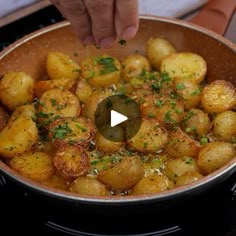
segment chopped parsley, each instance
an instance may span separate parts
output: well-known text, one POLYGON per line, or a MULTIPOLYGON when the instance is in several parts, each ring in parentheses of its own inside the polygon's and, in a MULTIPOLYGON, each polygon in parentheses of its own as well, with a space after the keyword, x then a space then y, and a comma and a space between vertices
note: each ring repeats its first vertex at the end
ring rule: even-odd
POLYGON ((121 39, 117 42, 121 45, 125 45, 126 47, 127 41, 123 39, 121 39))
POLYGON ((53 139, 56 140, 54 139, 58 139, 62 140, 65 139, 67 135, 72 133, 72 131, 68 124, 69 123, 67 123, 59 125, 53 129, 53 139))
POLYGON ((103 67, 100 72, 100 75, 103 75, 108 74, 113 72, 118 71, 118 70, 115 64, 115 59, 112 57, 100 57, 97 59, 97 63, 98 63, 103 66, 103 67))

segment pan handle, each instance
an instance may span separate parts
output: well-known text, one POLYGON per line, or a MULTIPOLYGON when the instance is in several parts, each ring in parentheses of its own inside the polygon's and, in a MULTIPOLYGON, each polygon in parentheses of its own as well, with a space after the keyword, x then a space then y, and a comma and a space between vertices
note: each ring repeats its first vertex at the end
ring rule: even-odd
POLYGON ((193 23, 202 26, 215 32, 219 34, 224 35, 225 32, 228 26, 236 7, 236 0, 209 0, 208 2, 202 10, 189 21, 193 23))

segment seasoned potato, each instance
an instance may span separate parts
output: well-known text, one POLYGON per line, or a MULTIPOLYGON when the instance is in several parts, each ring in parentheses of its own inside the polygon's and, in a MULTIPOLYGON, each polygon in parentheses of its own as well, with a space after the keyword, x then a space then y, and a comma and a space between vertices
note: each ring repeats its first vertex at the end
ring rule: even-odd
POLYGON ((79 176, 85 175, 88 171, 89 165, 88 157, 86 153, 81 147, 77 146, 72 146, 68 145, 59 149, 53 159, 53 161, 54 165, 59 173, 65 178, 69 180, 75 179, 79 176))
POLYGON ((52 89, 70 90, 72 90, 76 82, 77 81, 73 79, 69 79, 63 78, 64 79, 56 80, 40 80, 35 82, 34 87, 34 92, 37 97, 40 98, 43 94, 45 92, 52 89))
POLYGON ((162 61, 165 57, 174 53, 176 53, 176 50, 174 46, 167 40, 163 38, 152 38, 148 41, 147 46, 147 55, 148 59, 153 67, 159 70, 160 66, 162 61))
POLYGON ((30 152, 24 154, 20 156, 16 156, 10 160, 9 164, 11 168, 12 168, 18 172, 22 175, 30 178, 37 181, 43 181, 49 179, 54 173, 54 168, 52 160, 52 157, 47 154, 43 152, 30 152))
POLYGON ((37 143, 38 141, 38 130, 35 122, 30 118, 26 116, 23 115, 9 122, 5 127, 0 133, 0 156, 8 158, 11 158, 17 155, 23 154, 25 152, 31 149, 33 145, 37 143))
POLYGON ((151 66, 147 58, 146 57, 136 53, 137 54, 132 54, 125 58, 122 62, 122 79, 123 79, 128 82, 133 78, 135 78, 139 76, 143 73, 145 72, 149 72, 151 70, 151 66))
POLYGON ((23 72, 7 72, 0 81, 0 98, 3 104, 9 109, 13 111, 17 106, 22 105, 33 102, 34 96, 33 90, 34 82, 34 81, 30 76, 23 72))
POLYGON ((82 103, 85 103, 91 95, 92 93, 92 88, 89 84, 85 79, 82 79, 78 82, 75 93, 79 99, 82 103))
POLYGON ((208 174, 214 171, 223 166, 232 159, 236 157, 236 151, 233 145, 229 143, 223 142, 213 142, 207 144, 200 150, 198 158, 198 164, 201 169, 203 173, 208 174))
POLYGON ((194 158, 185 156, 184 157, 171 160, 169 160, 166 164, 165 169, 165 173, 169 179, 173 180, 174 181, 179 177, 187 173, 188 172, 194 172, 199 171, 199 166, 198 168, 197 162, 194 158))
POLYGON ((119 61, 115 58, 110 56, 104 55, 103 56, 99 56, 91 58, 88 58, 81 62, 81 66, 82 72, 81 70, 82 76, 83 78, 87 79, 90 84, 95 87, 107 87, 113 84, 117 84, 118 83, 120 79, 121 69, 121 65, 119 61))
POLYGON ((108 195, 108 190, 107 190, 105 185, 100 182, 95 178, 91 177, 78 177, 71 185, 69 190, 72 192, 78 193, 84 195, 91 195, 100 196, 104 196, 108 195))
POLYGON ((124 158, 120 163, 114 166, 114 167, 107 170, 101 171, 98 175, 98 180, 102 182, 104 184, 109 188, 115 190, 127 190, 129 189, 137 183, 142 178, 144 174, 144 170, 143 165, 139 157, 137 156, 133 156, 125 158, 124 158))
POLYGON ((132 195, 139 195, 155 193, 162 192, 173 188, 174 187, 174 183, 167 178, 166 176, 162 175, 151 175, 141 179, 133 188, 132 191, 132 195))
POLYGON ((217 137, 218 140, 227 141, 232 141, 235 137, 236 139, 236 112, 230 111, 225 111, 225 112, 218 114, 215 118, 213 122, 214 126, 214 133, 217 137))
POLYGON ((143 119, 141 126, 137 134, 132 138, 127 141, 127 143, 131 149, 132 149, 143 152, 154 152, 159 151, 163 148, 168 141, 168 136, 167 132, 164 127, 161 126, 159 122, 155 119, 151 118, 150 119, 146 118, 148 119, 143 119))
POLYGON ((67 117, 69 118, 59 118, 52 122, 50 126, 49 127, 49 137, 55 147, 59 148, 60 146, 67 145, 78 145, 83 147, 87 147, 94 136, 94 129, 93 125, 90 120, 82 117, 73 118, 67 117))
POLYGON ((62 117, 60 118, 69 117, 75 117, 79 116, 81 109, 80 105, 79 100, 76 95, 75 95, 67 90, 56 89, 52 89, 45 92, 40 99, 39 104, 38 110, 38 114, 39 122, 44 124, 47 125, 56 117, 62 117))
POLYGON ((207 134, 211 128, 212 126, 211 122, 209 118, 208 114, 199 109, 191 109, 185 116, 182 123, 183 123, 183 129, 185 132, 194 136, 196 135, 196 136, 200 137, 207 134))
POLYGON ((194 182, 203 178, 204 176, 198 172, 194 172, 190 171, 191 172, 186 172, 186 173, 176 178, 176 185, 177 187, 180 186, 186 185, 194 182))
POLYGON ((54 80, 61 79, 71 79, 76 80, 80 75, 80 66, 75 62, 68 56, 62 53, 58 52, 52 52, 48 54, 46 65, 47 75, 48 75, 50 79, 54 80))
POLYGON ((180 129, 178 129, 175 131, 170 132, 169 136, 169 140, 170 140, 166 148, 167 149, 167 153, 172 157, 176 158, 180 158, 184 156, 195 157, 197 157, 200 149, 200 144, 196 141, 194 140, 180 129))
POLYGON ((199 85, 195 83, 195 82, 191 80, 175 78, 174 83, 175 90, 180 97, 184 100, 184 106, 185 110, 189 110, 192 108, 196 108, 201 102, 201 91, 199 85))
POLYGON ((2 129, 6 126, 9 116, 3 107, 0 105, 0 133, 2 129))
POLYGON ((178 53, 172 54, 162 60, 161 66, 160 68, 161 72, 165 72, 168 73, 171 78, 178 78, 191 80, 195 82, 195 83, 199 83, 204 79, 207 72, 207 67, 206 62, 200 55, 189 52, 182 52, 178 53))
POLYGON ((236 90, 232 83, 228 81, 222 80, 216 80, 205 86, 202 92, 201 101, 201 103, 206 112, 213 113, 219 113, 232 109, 236 106, 236 90))
POLYGON ((19 116, 24 116, 30 118, 34 121, 36 120, 36 109, 34 105, 32 104, 28 105, 24 105, 17 107, 10 117, 8 122, 13 121, 17 119, 18 119, 19 116))
POLYGON ((69 181, 68 181, 59 174, 56 171, 50 178, 44 181, 42 181, 42 185, 43 184, 49 187, 63 190, 68 190, 69 184, 70 184, 69 181))

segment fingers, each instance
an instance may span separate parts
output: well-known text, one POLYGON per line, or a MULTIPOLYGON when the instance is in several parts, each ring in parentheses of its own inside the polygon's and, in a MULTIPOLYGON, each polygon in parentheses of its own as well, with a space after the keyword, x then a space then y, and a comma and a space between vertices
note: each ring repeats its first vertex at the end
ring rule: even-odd
POLYGON ((115 9, 116 7, 115 16, 115 25, 117 34, 119 38, 123 39, 128 40, 134 37, 138 29, 139 22, 138 15, 138 0, 116 0, 116 4, 115 9))
POLYGON ((83 0, 69 0, 71 1, 65 0, 51 0, 51 1, 58 9, 64 16, 64 17, 70 21, 73 28, 74 28, 75 32, 85 45, 92 44, 96 43, 95 42, 92 31, 90 18, 85 5, 84 4, 83 0))

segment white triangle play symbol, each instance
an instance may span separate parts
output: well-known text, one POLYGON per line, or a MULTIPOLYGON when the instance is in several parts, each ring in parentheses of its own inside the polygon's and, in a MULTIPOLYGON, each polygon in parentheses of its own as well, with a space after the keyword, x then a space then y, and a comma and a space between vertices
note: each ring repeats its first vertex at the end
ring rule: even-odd
POLYGON ((127 118, 129 117, 122 115, 123 114, 117 112, 113 110, 111 110, 111 127, 113 127, 129 119, 127 118))

